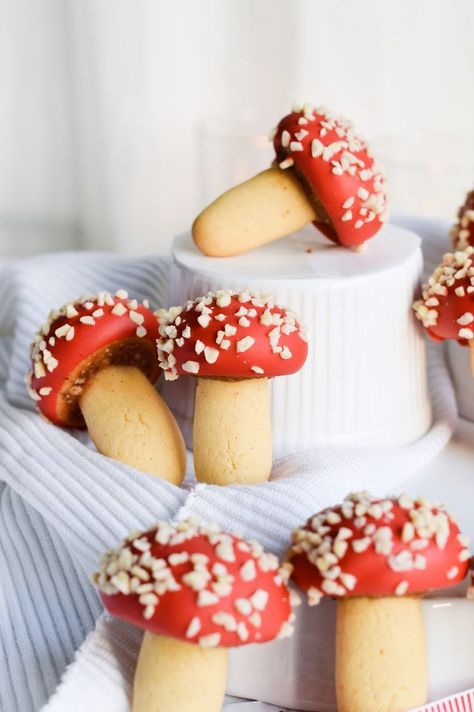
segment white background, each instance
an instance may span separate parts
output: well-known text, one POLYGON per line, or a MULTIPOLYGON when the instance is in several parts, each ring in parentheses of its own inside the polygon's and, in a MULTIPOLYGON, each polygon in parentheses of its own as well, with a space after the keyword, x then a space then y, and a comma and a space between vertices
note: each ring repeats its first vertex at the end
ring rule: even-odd
POLYGON ((251 157, 251 143, 235 139, 233 121, 252 118, 252 130, 262 135, 288 111, 294 98, 325 104, 354 119, 356 126, 378 146, 392 182, 394 208, 450 217, 474 176, 474 2, 467 0, 207 0, 0 0, 0 256, 74 247, 165 252, 174 233, 186 229, 205 200, 269 160, 262 148, 251 157), (209 147, 198 134, 197 123, 225 132, 209 147), (394 153, 406 161, 398 166, 392 161, 394 153), (393 148, 395 136, 402 136, 401 148, 393 148))

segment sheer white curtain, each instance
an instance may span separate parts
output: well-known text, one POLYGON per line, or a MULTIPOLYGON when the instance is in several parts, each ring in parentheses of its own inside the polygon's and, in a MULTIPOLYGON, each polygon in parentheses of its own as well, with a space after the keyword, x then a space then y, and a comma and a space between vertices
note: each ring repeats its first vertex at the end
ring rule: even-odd
POLYGON ((73 133, 73 109, 70 90, 71 81, 67 32, 67 8, 63 0, 43 0, 39 2, 24 0, 0 0, 0 261, 4 256, 24 254, 32 250, 71 248, 77 243, 75 145, 73 133))
POLYGON ((125 0, 102 2, 78 0, 72 2, 78 109, 80 117, 82 204, 87 245, 114 245, 123 250, 135 249, 138 241, 144 250, 166 249, 173 234, 188 227, 199 206, 199 181, 204 175, 195 123, 202 119, 221 116, 226 123, 248 112, 263 119, 263 127, 289 103, 294 69, 291 51, 283 62, 282 52, 287 36, 296 36, 299 23, 289 3, 221 1, 194 2, 190 0, 175 3, 125 0))
MULTIPOLYGON (((13 237, 19 229, 28 248, 71 246, 139 252, 168 250, 172 235, 188 227, 206 195, 228 186, 227 162, 246 157, 235 123, 245 118, 259 134, 266 131, 286 111, 295 97, 326 104, 347 115, 386 152, 389 162, 407 152, 411 171, 394 173, 395 196, 402 207, 449 214, 474 176, 474 44, 474 4, 469 0, 399 0, 395 1, 297 0, 61 0, 0 0, 0 166, 0 252, 9 239, 13 252, 22 246, 13 237), (419 170, 416 161, 446 161, 446 152, 455 164, 448 186, 454 197, 419 170), (198 122, 215 132, 210 150, 197 127, 198 122), (394 139, 408 136, 415 141, 399 147, 394 139), (400 198, 403 188, 408 195, 406 206, 400 198), (209 171, 216 173, 208 188, 209 171), (456 146, 448 142, 458 136, 456 146)), ((253 163, 269 160, 263 151, 253 163)))

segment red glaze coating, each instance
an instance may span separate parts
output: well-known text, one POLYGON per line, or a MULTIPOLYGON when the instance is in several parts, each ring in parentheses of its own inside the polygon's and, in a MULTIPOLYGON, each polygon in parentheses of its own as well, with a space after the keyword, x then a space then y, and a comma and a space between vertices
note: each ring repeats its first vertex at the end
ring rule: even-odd
MULTIPOLYGON (((129 299, 127 293, 120 289, 116 297, 104 292, 97 295, 84 297, 76 302, 72 302, 51 313, 47 323, 42 326, 31 346, 32 370, 27 377, 28 390, 31 396, 37 403, 39 409, 47 419, 58 425, 65 426, 71 425, 60 416, 59 409, 58 396, 66 385, 67 380, 80 364, 105 347, 133 337, 149 340, 154 346, 158 333, 158 323, 153 313, 148 307, 129 299), (111 313, 118 304, 123 305, 123 315, 111 313), (88 324, 80 321, 85 317, 95 322, 88 324), (72 330, 65 330, 68 325, 72 330)), ((150 382, 155 383, 159 374, 158 363, 149 376, 150 382)))
POLYGON ((214 526, 199 526, 189 520, 174 526, 162 521, 147 532, 130 535, 121 546, 105 555, 100 571, 95 577, 104 606, 114 615, 153 633, 176 638, 206 647, 233 647, 249 643, 264 642, 292 633, 289 623, 292 619, 290 594, 283 579, 287 577, 287 571, 279 568, 279 561, 274 555, 265 553, 260 545, 220 531, 214 526), (111 574, 111 565, 119 564, 120 574, 111 574))
POLYGON ((158 340, 158 356, 166 378, 172 380, 180 374, 217 377, 246 378, 271 377, 290 374, 299 370, 306 360, 308 347, 304 332, 294 313, 276 305, 269 298, 259 297, 248 292, 234 293, 228 290, 221 290, 214 295, 210 293, 193 301, 188 301, 184 307, 174 307, 167 312, 163 310, 158 316, 160 323, 160 336, 158 340), (242 351, 248 342, 250 347, 242 351), (241 341, 249 337, 251 341, 241 341))
POLYGON ((378 232, 387 218, 386 207, 387 201, 383 177, 370 152, 366 143, 354 133, 351 123, 322 108, 315 109, 306 103, 303 110, 294 111, 282 119, 278 125, 274 139, 277 162, 283 169, 293 166, 309 190, 309 195, 315 199, 316 213, 321 204, 330 222, 316 221, 314 225, 333 241, 349 247, 359 246, 378 232))
POLYGON ((453 339, 464 345, 474 337, 474 247, 468 246, 465 250, 454 253, 446 253, 441 263, 434 271, 427 284, 423 285, 422 299, 415 302, 413 306, 417 318, 422 322, 431 338, 437 341, 441 341, 445 339, 453 339))
POLYGON ((323 595, 335 597, 413 595, 453 585, 461 581, 466 575, 469 557, 468 538, 463 536, 453 518, 440 504, 434 505, 421 498, 415 501, 406 495, 382 500, 371 498, 366 492, 347 497, 342 504, 325 510, 308 521, 304 528, 295 530, 289 556, 293 567, 292 580, 308 594, 310 604, 316 604, 323 595))
POLYGON ((451 228, 450 235, 452 242, 453 250, 460 250, 465 249, 468 245, 474 246, 474 190, 468 193, 464 203, 458 210, 458 222, 451 228))

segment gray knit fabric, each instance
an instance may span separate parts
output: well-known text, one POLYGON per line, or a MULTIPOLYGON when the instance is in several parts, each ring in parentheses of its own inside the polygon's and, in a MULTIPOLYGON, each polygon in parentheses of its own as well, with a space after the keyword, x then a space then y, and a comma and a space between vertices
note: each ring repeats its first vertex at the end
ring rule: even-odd
MULTIPOLYGON (((89 580, 103 550, 115 544, 130 529, 148 527, 157 519, 180 519, 191 512, 254 538, 279 555, 287 546, 290 530, 319 508, 338 500, 350 490, 366 488, 380 494, 399 489, 405 480, 435 457, 449 440, 457 417, 453 391, 440 349, 430 349, 430 377, 435 421, 430 431, 415 444, 395 449, 323 449, 298 453, 275 462, 270 483, 251 487, 194 485, 191 471, 186 488, 179 488, 101 456, 92 447, 83 433, 64 431, 42 420, 26 392, 23 378, 28 369, 28 345, 38 326, 44 321, 50 309, 85 293, 124 288, 136 299, 148 298, 152 307, 167 306, 167 278, 170 260, 155 257, 138 259, 91 253, 67 253, 39 257, 13 264, 0 273, 0 709, 5 712, 32 712, 46 705, 78 648, 93 628, 103 608, 89 580)), ((90 673, 98 680, 120 675, 118 662, 114 673, 111 658, 132 669, 139 634, 122 624, 114 625, 114 646, 105 654, 96 647, 90 673), (122 656, 116 653, 123 637, 122 656)), ((446 226, 410 222, 410 227, 424 234, 427 269, 431 269, 446 248, 446 226)), ((53 696, 48 709, 60 711, 53 696)))

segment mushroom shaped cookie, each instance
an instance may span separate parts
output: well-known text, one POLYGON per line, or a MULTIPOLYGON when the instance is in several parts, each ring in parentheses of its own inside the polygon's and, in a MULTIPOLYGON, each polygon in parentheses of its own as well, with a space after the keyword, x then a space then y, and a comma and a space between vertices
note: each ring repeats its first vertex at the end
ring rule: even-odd
POLYGON ((261 643, 291 634, 293 617, 289 592, 285 583, 288 573, 275 556, 265 552, 259 544, 221 531, 214 525, 201 525, 189 519, 174 525, 162 521, 143 534, 133 533, 118 547, 103 556, 100 571, 93 577, 108 612, 146 630, 135 675, 132 712, 220 712, 226 686, 227 648, 252 643, 261 643))
POLYGON ((354 248, 360 248, 364 242, 375 235, 387 218, 387 201, 381 169, 376 165, 365 141, 355 134, 351 123, 324 108, 315 108, 309 103, 298 107, 280 121, 273 137, 276 159, 274 165, 246 182, 230 189, 204 210, 195 220, 192 229, 193 238, 198 248, 205 254, 211 256, 225 256, 236 255, 289 234, 311 222, 335 243, 354 248))
POLYGON ((432 504, 423 498, 414 500, 405 494, 397 498, 376 499, 364 492, 348 496, 342 504, 325 510, 309 519, 304 528, 295 530, 289 556, 293 567, 292 580, 307 593, 309 605, 315 605, 324 594, 337 599, 336 656, 336 691, 339 712, 396 712, 425 704, 427 692, 427 665, 424 627, 420 599, 422 593, 456 584, 466 576, 469 556, 468 538, 462 535, 452 516, 439 504, 432 504))
POLYGON ((431 338, 438 342, 447 339, 457 340, 462 345, 470 345, 472 371, 474 375, 474 248, 469 246, 464 250, 445 254, 440 264, 434 271, 427 284, 423 285, 422 294, 422 299, 416 301, 413 306, 416 315, 426 329, 431 338))
POLYGON ((47 322, 42 325, 31 346, 32 371, 27 376, 28 390, 42 414, 54 424, 66 427, 86 427, 98 450, 108 456, 144 472, 157 475, 176 484, 181 483, 185 470, 185 449, 182 436, 170 411, 154 387, 159 371, 156 356, 157 320, 146 303, 140 304, 120 289, 115 296, 103 291, 94 296, 87 296, 51 312, 47 322))
POLYGON ((158 313, 159 322, 158 357, 167 379, 172 380, 181 375, 198 376, 193 427, 193 454, 197 480, 214 484, 251 483, 266 481, 270 475, 272 460, 272 442, 268 390, 268 378, 295 373, 304 365, 308 349, 304 329, 293 312, 273 304, 270 298, 258 296, 247 291, 237 293, 227 290, 221 290, 214 294, 210 293, 178 307, 158 313))
POLYGON ((474 247, 474 190, 467 194, 464 204, 459 208, 458 215, 458 222, 452 228, 450 232, 451 242, 452 240, 453 250, 462 250, 470 245, 474 247))

